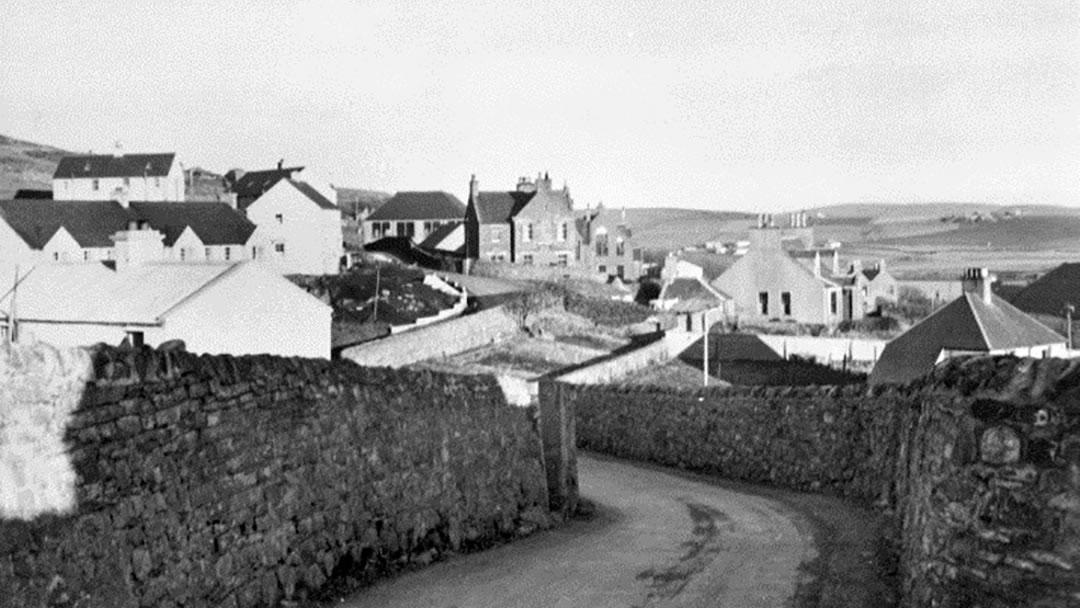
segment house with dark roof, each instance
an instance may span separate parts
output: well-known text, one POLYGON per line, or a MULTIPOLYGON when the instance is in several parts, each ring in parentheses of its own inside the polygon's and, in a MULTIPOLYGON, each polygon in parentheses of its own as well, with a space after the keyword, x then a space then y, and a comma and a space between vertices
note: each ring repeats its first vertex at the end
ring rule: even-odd
POLYGON ((76 155, 62 157, 53 175, 53 198, 57 200, 111 200, 124 197, 129 200, 181 202, 185 200, 185 182, 183 169, 173 153, 145 154, 76 155))
POLYGON ((992 279, 985 268, 973 268, 966 271, 962 282, 963 294, 886 345, 869 378, 870 384, 905 383, 927 374, 941 361, 951 357, 976 354, 1007 355, 1026 357, 1067 357, 1066 338, 1026 314, 991 291, 992 279))
POLYGON ((566 186, 559 190, 553 189, 549 175, 540 174, 534 182, 522 177, 514 190, 481 192, 475 174, 470 181, 470 193, 465 218, 466 256, 471 259, 507 262, 526 265, 563 266, 576 265, 582 260, 581 237, 578 227, 578 217, 573 208, 573 201, 566 186))
POLYGON ((280 181, 294 179, 294 175, 304 170, 304 166, 284 167, 280 161, 275 169, 254 171, 232 170, 226 173, 225 179, 228 191, 236 197, 236 205, 239 210, 244 211, 257 199, 268 191, 280 181))
POLYGON ((406 191, 397 193, 363 220, 364 243, 371 243, 385 237, 406 237, 419 244, 427 239, 432 233, 444 226, 454 226, 462 224, 466 213, 466 207, 455 195, 442 191, 406 191))
MULTIPOLYGON (((256 225, 255 245, 256 259, 283 274, 325 275, 339 273, 344 253, 340 209, 318 190, 306 182, 280 176, 273 184, 252 201, 239 205, 249 221, 256 225)), ((250 173, 241 177, 242 182, 250 173)))
POLYGON ((1048 326, 1066 334, 1070 333, 1068 326, 1069 319, 1075 324, 1080 310, 1080 263, 1063 263, 1040 277, 1018 293, 1010 300, 1013 305, 1048 326))
POLYGON ((225 203, 132 202, 107 200, 76 201, 19 199, 0 202, 0 262, 27 264, 47 262, 96 262, 116 259, 114 235, 135 226, 153 230, 161 234, 164 247, 163 259, 195 262, 251 259, 255 225, 225 203))

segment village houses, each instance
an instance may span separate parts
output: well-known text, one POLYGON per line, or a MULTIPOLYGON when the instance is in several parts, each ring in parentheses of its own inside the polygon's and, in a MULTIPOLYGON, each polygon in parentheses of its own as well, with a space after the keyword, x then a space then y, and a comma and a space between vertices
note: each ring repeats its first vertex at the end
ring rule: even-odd
POLYGON ((283 274, 331 275, 338 274, 344 252, 341 230, 341 212, 337 206, 308 183, 290 178, 280 178, 256 198, 245 205, 238 203, 248 219, 256 225, 257 254, 259 262, 283 274))

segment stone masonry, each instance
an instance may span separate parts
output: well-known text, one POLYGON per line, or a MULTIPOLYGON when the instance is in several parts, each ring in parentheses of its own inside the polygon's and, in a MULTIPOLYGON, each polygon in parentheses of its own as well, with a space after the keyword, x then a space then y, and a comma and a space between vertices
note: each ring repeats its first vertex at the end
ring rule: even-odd
POLYGON ((548 525, 548 496, 536 410, 508 406, 493 378, 359 367, 353 363, 269 357, 196 356, 182 352, 124 351, 108 348, 73 352, 18 345, 0 350, 1 397, 9 399, 0 414, 0 554, 0 606, 272 606, 321 587, 335 572, 382 572, 548 525), (60 491, 40 481, 42 476, 57 476, 60 491))

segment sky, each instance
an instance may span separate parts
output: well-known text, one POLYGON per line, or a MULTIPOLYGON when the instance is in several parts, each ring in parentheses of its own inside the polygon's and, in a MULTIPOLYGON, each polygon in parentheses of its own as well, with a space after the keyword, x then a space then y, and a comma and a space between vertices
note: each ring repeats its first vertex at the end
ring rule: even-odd
POLYGON ((548 172, 557 186, 567 183, 577 206, 666 206, 722 210, 781 211, 854 201, 1040 203, 1080 206, 1080 3, 1075 1, 913 0, 895 3, 836 0, 557 2, 506 0, 462 2, 324 0, 319 2, 138 0, 122 2, 5 0, 0 27, 0 134, 77 151, 110 152, 118 141, 126 152, 176 151, 184 164, 214 170, 270 168, 279 160, 308 167, 303 176, 318 183, 381 190, 446 190, 465 200, 471 173, 485 190, 513 189, 519 177, 548 172))

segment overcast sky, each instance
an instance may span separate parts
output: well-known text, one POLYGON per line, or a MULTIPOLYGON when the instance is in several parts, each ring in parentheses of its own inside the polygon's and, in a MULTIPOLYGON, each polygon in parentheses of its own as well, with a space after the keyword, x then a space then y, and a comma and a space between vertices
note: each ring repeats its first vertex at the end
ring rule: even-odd
POLYGON ((901 202, 947 200, 1080 205, 1080 3, 993 1, 705 1, 541 2, 512 0, 453 2, 267 1, 5 1, 0 22, 0 133, 78 151, 108 152, 118 139, 128 152, 177 151, 188 166, 267 168, 280 159, 308 166, 310 177, 346 186, 386 190, 447 190, 464 199, 470 174, 476 173, 483 189, 511 189, 519 176, 548 171, 557 185, 567 181, 577 204, 684 206, 722 210, 781 210, 860 200, 901 202))

